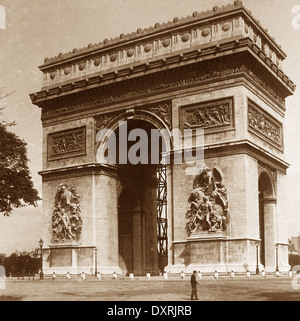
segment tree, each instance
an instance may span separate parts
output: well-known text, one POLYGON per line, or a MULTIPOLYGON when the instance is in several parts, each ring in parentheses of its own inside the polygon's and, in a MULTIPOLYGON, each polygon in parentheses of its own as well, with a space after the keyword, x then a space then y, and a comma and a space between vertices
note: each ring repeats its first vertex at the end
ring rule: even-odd
MULTIPOLYGON (((13 209, 28 205, 37 206, 37 202, 39 199, 38 192, 34 187, 28 166, 27 149, 27 144, 14 133, 8 130, 8 128, 15 125, 15 123, 8 123, 2 120, 1 119, 0 126, 0 212, 9 217, 13 209)), ((0 100, 10 95, 11 94, 4 94, 3 88, 0 88, 0 100)), ((0 110, 0 117, 2 114, 2 110, 6 107, 2 107, 0 110)))

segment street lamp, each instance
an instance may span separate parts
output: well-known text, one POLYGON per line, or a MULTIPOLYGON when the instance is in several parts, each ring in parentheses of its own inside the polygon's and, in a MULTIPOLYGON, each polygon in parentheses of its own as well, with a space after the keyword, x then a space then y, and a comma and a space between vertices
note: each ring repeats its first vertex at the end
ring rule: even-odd
POLYGON ((40 279, 43 279, 43 254, 42 250, 43 246, 43 241, 44 240, 40 239, 39 244, 41 252, 41 268, 40 275, 40 279))
POLYGON ((278 243, 275 244, 276 254, 276 272, 279 272, 278 261, 278 247, 279 247, 278 243))
POLYGON ((256 259, 257 263, 256 270, 256 275, 259 275, 259 247, 260 243, 258 240, 255 245, 256 245, 256 259))
POLYGON ((97 257, 98 251, 96 247, 95 250, 95 277, 97 277, 97 272, 98 274, 97 267, 98 263, 97 262, 97 257))

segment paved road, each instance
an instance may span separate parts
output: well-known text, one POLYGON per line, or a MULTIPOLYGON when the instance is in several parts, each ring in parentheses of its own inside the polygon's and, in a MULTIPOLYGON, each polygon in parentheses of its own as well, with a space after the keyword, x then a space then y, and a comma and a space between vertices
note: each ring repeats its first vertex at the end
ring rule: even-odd
MULTIPOLYGON (((92 278, 80 282, 77 278, 70 281, 63 279, 50 280, 22 280, 8 279, 6 282, 6 290, 0 290, 0 301, 98 301, 189 301, 190 295, 190 283, 188 278, 184 280, 174 279, 162 280, 162 278, 154 278, 150 280, 143 278, 133 280, 127 279, 119 280, 106 279, 101 281, 92 278)), ((292 284, 292 278, 285 277, 277 278, 270 276, 265 279, 261 277, 252 277, 249 279, 242 277, 232 279, 228 278, 220 278, 216 280, 211 277, 202 278, 199 282, 198 291, 200 300, 207 301, 300 301, 300 290, 293 289, 292 284)))

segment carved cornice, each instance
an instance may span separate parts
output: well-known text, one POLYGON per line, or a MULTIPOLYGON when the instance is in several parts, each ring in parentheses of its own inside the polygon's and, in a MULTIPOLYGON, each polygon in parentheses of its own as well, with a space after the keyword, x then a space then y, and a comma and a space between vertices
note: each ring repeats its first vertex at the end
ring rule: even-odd
MULTIPOLYGON (((235 141, 223 143, 205 145, 203 149, 204 149, 204 159, 214 158, 219 157, 230 157, 234 155, 240 155, 245 154, 251 156, 259 162, 267 166, 273 170, 277 170, 284 174, 285 174, 290 165, 286 162, 277 156, 271 153, 265 149, 248 140, 238 140, 240 141, 235 141)), ((171 151, 169 157, 170 155, 171 164, 175 158, 176 154, 182 155, 184 150, 177 150, 175 151, 171 151)), ((196 153, 196 148, 193 148, 191 152, 196 153)))
MULTIPOLYGON (((228 49, 235 53, 239 50, 254 50, 256 54, 267 64, 264 65, 269 67, 274 77, 280 84, 278 88, 273 88, 273 95, 280 91, 282 99, 292 94, 296 86, 284 75, 282 71, 276 69, 269 58, 256 47, 251 46, 249 38, 245 38, 238 41, 233 41, 227 44, 216 45, 203 49, 198 49, 187 53, 183 52, 167 59, 162 59, 148 63, 143 62, 142 64, 131 66, 121 70, 99 74, 94 74, 90 76, 86 76, 85 79, 80 78, 68 83, 63 84, 56 87, 52 87, 30 95, 33 104, 43 107, 45 101, 70 94, 73 95, 83 90, 94 89, 99 87, 108 86, 113 83, 116 83, 125 79, 131 79, 143 75, 149 75, 155 72, 166 71, 165 68, 171 69, 190 65, 191 64, 199 63, 206 59, 212 55, 216 58, 220 57, 224 57, 224 52, 229 53, 228 49)), ((254 73, 256 83, 260 83, 263 81, 254 73)), ((106 103, 109 103, 110 97, 106 97, 106 103)))
POLYGON ((281 62, 286 56, 282 50, 268 34, 266 30, 261 27, 259 23, 243 5, 241 1, 234 1, 234 4, 220 7, 214 6, 213 10, 204 12, 194 12, 192 16, 180 19, 176 17, 170 22, 161 24, 157 23, 152 27, 145 29, 138 29, 137 32, 126 35, 122 34, 118 37, 110 40, 106 39, 98 44, 89 44, 87 48, 78 49, 74 48, 73 51, 65 54, 60 53, 57 57, 50 58, 46 58, 44 65, 39 67, 44 73, 44 86, 47 86, 84 76, 88 73, 101 72, 135 62, 149 59, 168 54, 188 48, 197 47, 221 40, 235 38, 248 38, 278 67, 280 67, 281 62))
POLYGON ((215 81, 220 81, 229 77, 246 76, 248 80, 253 82, 261 88, 278 103, 284 108, 284 101, 283 94, 272 85, 269 82, 258 67, 246 60, 247 56, 239 56, 235 57, 227 57, 217 60, 203 63, 193 66, 186 66, 181 69, 165 71, 165 72, 153 75, 149 75, 144 77, 138 81, 133 80, 128 80, 124 83, 117 83, 98 88, 88 92, 75 94, 71 97, 61 97, 53 101, 48 99, 42 103, 42 120, 56 118, 60 116, 88 110, 105 106, 115 103, 123 102, 154 94, 159 94, 166 91, 173 91, 179 88, 182 89, 215 81))
POLYGON ((78 177, 94 175, 105 175, 115 177, 117 172, 117 167, 112 165, 108 165, 92 163, 90 164, 85 164, 81 165, 55 169, 51 169, 40 172, 39 173, 42 177, 43 182, 52 181, 59 181, 64 180, 66 181, 71 178, 78 177))

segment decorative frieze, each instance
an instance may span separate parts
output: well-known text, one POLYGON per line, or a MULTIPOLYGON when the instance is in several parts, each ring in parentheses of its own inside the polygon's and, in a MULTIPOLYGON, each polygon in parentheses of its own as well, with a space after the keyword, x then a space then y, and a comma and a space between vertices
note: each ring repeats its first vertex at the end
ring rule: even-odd
POLYGON ((173 73, 168 74, 164 77, 154 78, 156 77, 150 77, 138 83, 130 82, 124 87, 117 87, 113 85, 102 88, 100 92, 96 94, 77 98, 75 97, 71 100, 65 100, 57 101, 53 109, 53 103, 48 101, 43 108, 42 113, 42 119, 54 118, 63 115, 90 109, 131 99, 150 94, 158 94, 163 91, 204 83, 208 81, 220 80, 227 77, 240 74, 248 75, 251 80, 255 82, 278 102, 284 105, 284 100, 280 93, 275 91, 267 82, 262 79, 264 77, 259 75, 251 68, 243 64, 240 66, 238 61, 228 61, 224 60, 220 65, 216 64, 212 65, 206 64, 203 68, 199 68, 191 72, 173 73))
POLYGON ((190 106, 183 106, 181 110, 181 125, 186 129, 201 128, 206 129, 222 127, 233 127, 233 102, 232 98, 227 98, 229 99, 224 99, 215 101, 211 101, 190 106))
POLYGON ((275 143, 278 147, 282 147, 282 124, 270 115, 263 110, 250 100, 248 100, 248 127, 250 131, 256 134, 274 144, 275 143))
POLYGON ((52 133, 48 135, 48 160, 53 160, 67 157, 85 155, 86 153, 86 129, 87 128, 83 127, 52 133))

